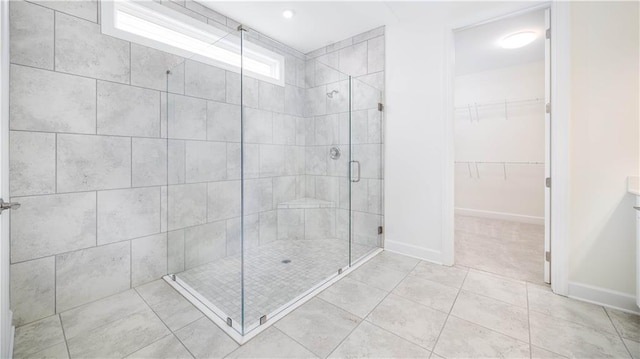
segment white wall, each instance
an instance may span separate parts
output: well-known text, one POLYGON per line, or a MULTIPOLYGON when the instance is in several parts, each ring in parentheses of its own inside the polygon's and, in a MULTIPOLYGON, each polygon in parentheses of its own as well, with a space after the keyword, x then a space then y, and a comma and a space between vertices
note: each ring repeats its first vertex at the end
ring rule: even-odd
POLYGON ((638 175, 640 154, 639 123, 639 11, 637 2, 621 3, 603 3, 577 2, 571 4, 571 124, 571 160, 570 165, 571 181, 570 262, 570 282, 585 284, 630 294, 635 293, 635 214, 632 208, 634 199, 626 190, 626 177, 632 175, 638 175))
POLYGON ((455 205, 457 213, 497 217, 504 219, 544 224, 544 128, 545 115, 544 110, 544 63, 539 61, 520 65, 456 76, 455 83, 455 104, 457 109, 454 114, 455 157, 457 162, 486 161, 540 162, 537 164, 477 164, 477 172, 475 164, 461 163, 455 164, 455 205), (500 101, 537 99, 541 100, 532 102, 507 104, 507 111, 500 101), (494 106, 482 106, 483 103, 499 103, 494 106), (480 105, 477 114, 474 107, 475 103, 480 105), (470 113, 468 105, 472 106, 470 113))
MULTIPOLYGON (((569 252, 571 273, 569 280, 629 294, 635 291, 633 221, 631 201, 625 191, 625 176, 638 173, 639 160, 638 96, 638 3, 575 3, 571 4, 572 38, 571 55, 572 61, 571 104, 571 192, 569 252)), ((531 6, 526 3, 503 2, 499 3, 401 3, 391 5, 399 21, 386 27, 386 91, 386 151, 385 185, 386 248, 438 262, 443 261, 441 256, 443 229, 442 223, 450 220, 443 212, 442 182, 449 175, 444 171, 443 158, 446 150, 444 94, 448 91, 444 68, 446 28, 464 24, 466 19, 481 20, 531 6)))
POLYGON ((442 189, 445 178, 444 154, 449 139, 444 138, 446 116, 445 95, 448 90, 445 69, 446 40, 449 28, 469 19, 481 20, 531 6, 532 3, 501 2, 485 3, 404 2, 388 4, 398 18, 398 22, 386 26, 386 71, 385 186, 385 248, 436 262, 442 262, 443 221, 450 220, 443 212, 444 195, 442 189))

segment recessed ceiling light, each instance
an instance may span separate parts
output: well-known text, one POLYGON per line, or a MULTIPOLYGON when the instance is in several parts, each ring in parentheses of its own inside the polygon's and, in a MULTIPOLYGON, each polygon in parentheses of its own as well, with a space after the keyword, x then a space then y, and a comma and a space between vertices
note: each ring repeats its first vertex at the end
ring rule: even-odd
POLYGON ((294 12, 291 10, 284 10, 282 14, 283 17, 287 19, 289 19, 293 17, 294 16, 294 12))
POLYGON ((522 47, 527 45, 534 41, 538 36, 536 32, 532 31, 521 31, 508 35, 501 39, 500 44, 501 47, 507 49, 514 49, 522 47))

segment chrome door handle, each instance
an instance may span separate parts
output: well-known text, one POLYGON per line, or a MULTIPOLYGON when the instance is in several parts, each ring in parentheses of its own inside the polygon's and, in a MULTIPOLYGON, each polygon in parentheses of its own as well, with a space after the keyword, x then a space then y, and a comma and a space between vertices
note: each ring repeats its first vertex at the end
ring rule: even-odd
POLYGON ((634 209, 640 211, 640 206, 634 206, 634 209))
POLYGON ((4 202, 4 200, 0 198, 0 212, 1 214, 4 210, 11 209, 18 209, 21 205, 20 203, 14 202, 4 202))
POLYGON ((353 160, 349 162, 352 164, 357 164, 357 177, 354 178, 352 175, 351 182, 360 182, 361 178, 361 165, 359 161, 353 160))

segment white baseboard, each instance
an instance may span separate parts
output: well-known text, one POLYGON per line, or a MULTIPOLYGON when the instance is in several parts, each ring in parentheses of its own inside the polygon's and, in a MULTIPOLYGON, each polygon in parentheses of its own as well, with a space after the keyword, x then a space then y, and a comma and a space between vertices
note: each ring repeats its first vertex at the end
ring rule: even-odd
POLYGON ((490 211, 473 209, 463 208, 455 208, 455 214, 460 215, 472 216, 486 218, 502 220, 518 222, 527 223, 533 224, 544 225, 544 217, 540 217, 524 215, 508 213, 490 211))
POLYGON ((603 288, 575 282, 569 282, 568 289, 568 297, 579 300, 631 313, 640 314, 640 309, 636 304, 636 299, 633 295, 603 288))
POLYGON ((442 264, 442 252, 423 247, 416 246, 408 244, 387 239, 385 239, 384 245, 384 249, 387 251, 396 253, 419 259, 439 264, 442 264))

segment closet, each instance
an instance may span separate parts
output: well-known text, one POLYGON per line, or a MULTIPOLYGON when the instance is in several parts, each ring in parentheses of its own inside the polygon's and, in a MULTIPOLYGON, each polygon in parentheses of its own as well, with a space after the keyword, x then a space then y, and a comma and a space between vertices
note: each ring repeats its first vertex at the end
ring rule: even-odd
POLYGON ((456 59, 454 135, 455 139, 455 263, 468 267, 534 283, 544 283, 545 221, 545 170, 547 149, 545 143, 547 135, 545 105, 545 9, 465 29, 456 33, 456 59), (505 45, 510 35, 530 34, 530 43, 514 48, 505 45))

